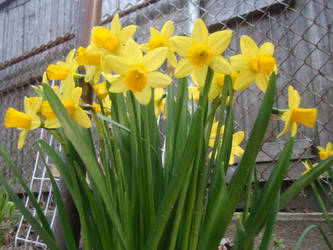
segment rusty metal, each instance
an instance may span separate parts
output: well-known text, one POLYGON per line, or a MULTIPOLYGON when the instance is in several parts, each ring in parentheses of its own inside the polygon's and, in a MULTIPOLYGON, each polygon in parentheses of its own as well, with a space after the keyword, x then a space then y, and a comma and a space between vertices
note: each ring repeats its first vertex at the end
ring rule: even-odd
POLYGON ((35 48, 29 51, 18 57, 16 57, 8 61, 6 61, 0 64, 0 70, 2 70, 10 66, 23 61, 29 58, 48 50, 49 49, 56 46, 61 44, 74 38, 76 34, 72 33, 68 33, 63 36, 56 39, 47 43, 48 44, 44 44, 37 48, 35 48))

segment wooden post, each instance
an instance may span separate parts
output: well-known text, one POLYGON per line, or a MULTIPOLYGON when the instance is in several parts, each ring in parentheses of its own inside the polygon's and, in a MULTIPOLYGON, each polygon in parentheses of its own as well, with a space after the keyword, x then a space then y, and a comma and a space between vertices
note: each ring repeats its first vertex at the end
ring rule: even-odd
MULTIPOLYGON (((102 0, 80 0, 79 15, 79 21, 76 38, 76 45, 77 49, 79 46, 86 47, 90 44, 90 32, 93 26, 100 24, 101 20, 101 14, 102 0)), ((71 227, 76 244, 79 248, 81 226, 79 217, 78 212, 75 206, 69 191, 64 183, 63 179, 60 179, 59 184, 60 191, 61 191, 66 211, 68 215, 70 221, 71 227)), ((55 237, 58 244, 61 249, 67 249, 64 239, 63 234, 61 227, 61 222, 59 217, 57 213, 54 230, 55 237)), ((81 86, 83 91, 82 94, 82 100, 86 103, 91 104, 93 97, 93 93, 91 85, 89 83, 85 83, 82 79, 81 86)), ((80 164, 82 169, 85 171, 85 165, 81 162, 80 164)))

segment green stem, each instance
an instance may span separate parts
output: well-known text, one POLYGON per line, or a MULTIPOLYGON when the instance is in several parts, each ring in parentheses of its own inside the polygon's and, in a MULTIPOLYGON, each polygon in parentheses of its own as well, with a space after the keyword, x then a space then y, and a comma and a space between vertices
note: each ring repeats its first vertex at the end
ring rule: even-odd
POLYGON ((252 188, 252 179, 253 171, 251 171, 249 176, 247 184, 246 193, 245 201, 243 215, 243 223, 244 225, 248 217, 249 208, 250 204, 250 200, 252 188))

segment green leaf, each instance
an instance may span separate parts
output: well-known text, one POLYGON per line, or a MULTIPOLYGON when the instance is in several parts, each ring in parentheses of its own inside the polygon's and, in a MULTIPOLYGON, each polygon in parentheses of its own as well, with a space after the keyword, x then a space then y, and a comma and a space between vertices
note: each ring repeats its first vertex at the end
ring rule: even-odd
POLYGON ((290 157, 291 157, 294 143, 294 138, 290 137, 283 150, 281 153, 279 158, 270 177, 264 187, 261 193, 256 201, 252 206, 251 212, 249 217, 245 225, 245 228, 248 233, 248 237, 250 241, 254 240, 255 236, 260 232, 261 226, 264 222, 268 213, 271 209, 271 207, 274 202, 276 196, 279 191, 289 167, 290 157))
POLYGON ((315 168, 311 169, 308 173, 304 175, 292 184, 281 196, 280 205, 280 209, 284 208, 296 195, 308 185, 312 182, 333 165, 333 156, 332 156, 325 160, 320 162, 315 168))
POLYGON ((309 225, 303 232, 301 236, 299 238, 293 250, 298 250, 305 237, 309 231, 313 229, 313 228, 317 228, 323 237, 323 238, 325 242, 329 248, 331 250, 333 249, 333 247, 328 238, 322 229, 322 228, 316 225, 309 225))

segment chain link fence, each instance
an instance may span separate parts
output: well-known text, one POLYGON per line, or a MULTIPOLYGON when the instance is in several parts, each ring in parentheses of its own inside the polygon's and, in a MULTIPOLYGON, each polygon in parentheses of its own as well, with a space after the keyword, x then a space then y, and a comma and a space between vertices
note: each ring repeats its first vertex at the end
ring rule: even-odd
MULTIPOLYGON (((225 53, 226 57, 240 53, 240 39, 242 35, 249 35, 260 45, 270 40, 275 46, 275 55, 279 69, 275 105, 280 108, 288 108, 288 86, 293 85, 299 92, 302 99, 301 106, 305 108, 318 108, 318 115, 315 128, 300 126, 291 163, 286 180, 296 180, 305 169, 301 162, 306 159, 319 160, 316 147, 333 141, 333 47, 333 2, 329 0, 237 0, 233 1, 221 0, 148 0, 144 1, 132 0, 103 0, 102 24, 107 26, 116 12, 120 14, 122 26, 133 24, 139 26, 135 36, 137 42, 147 42, 150 36, 149 27, 160 29, 167 20, 173 21, 175 29, 174 35, 190 35, 194 20, 199 17, 205 21, 211 32, 222 29, 231 29, 233 33, 232 42, 225 53)), ((53 197, 40 194, 51 190, 43 166, 38 159, 34 141, 40 137, 52 140, 40 131, 30 131, 23 150, 17 150, 18 132, 14 129, 5 129, 3 122, 5 113, 8 107, 14 107, 23 111, 23 98, 33 94, 30 85, 38 85, 48 64, 64 59, 67 54, 74 46, 78 17, 79 1, 68 1, 64 0, 54 1, 21 0, 9 1, 0 0, 0 34, 0 121, 0 137, 1 143, 15 160, 27 182, 31 182, 31 189, 38 194, 46 212, 54 208, 50 205, 53 197)), ((248 89, 237 93, 235 99, 235 131, 244 130, 247 136, 242 145, 244 147, 263 98, 263 93, 254 85, 248 89)), ((265 140, 257 160, 258 178, 262 183, 267 179, 287 136, 276 140, 276 136, 283 128, 284 123, 279 121, 271 121, 265 140)), ((17 236, 27 243, 37 243, 40 239, 30 230, 19 229, 17 236)), ((13 177, 4 169, 9 179, 13 177)), ((23 191, 16 184, 17 192, 23 191)), ((0 159, 0 165, 5 165, 3 159, 0 159)))

